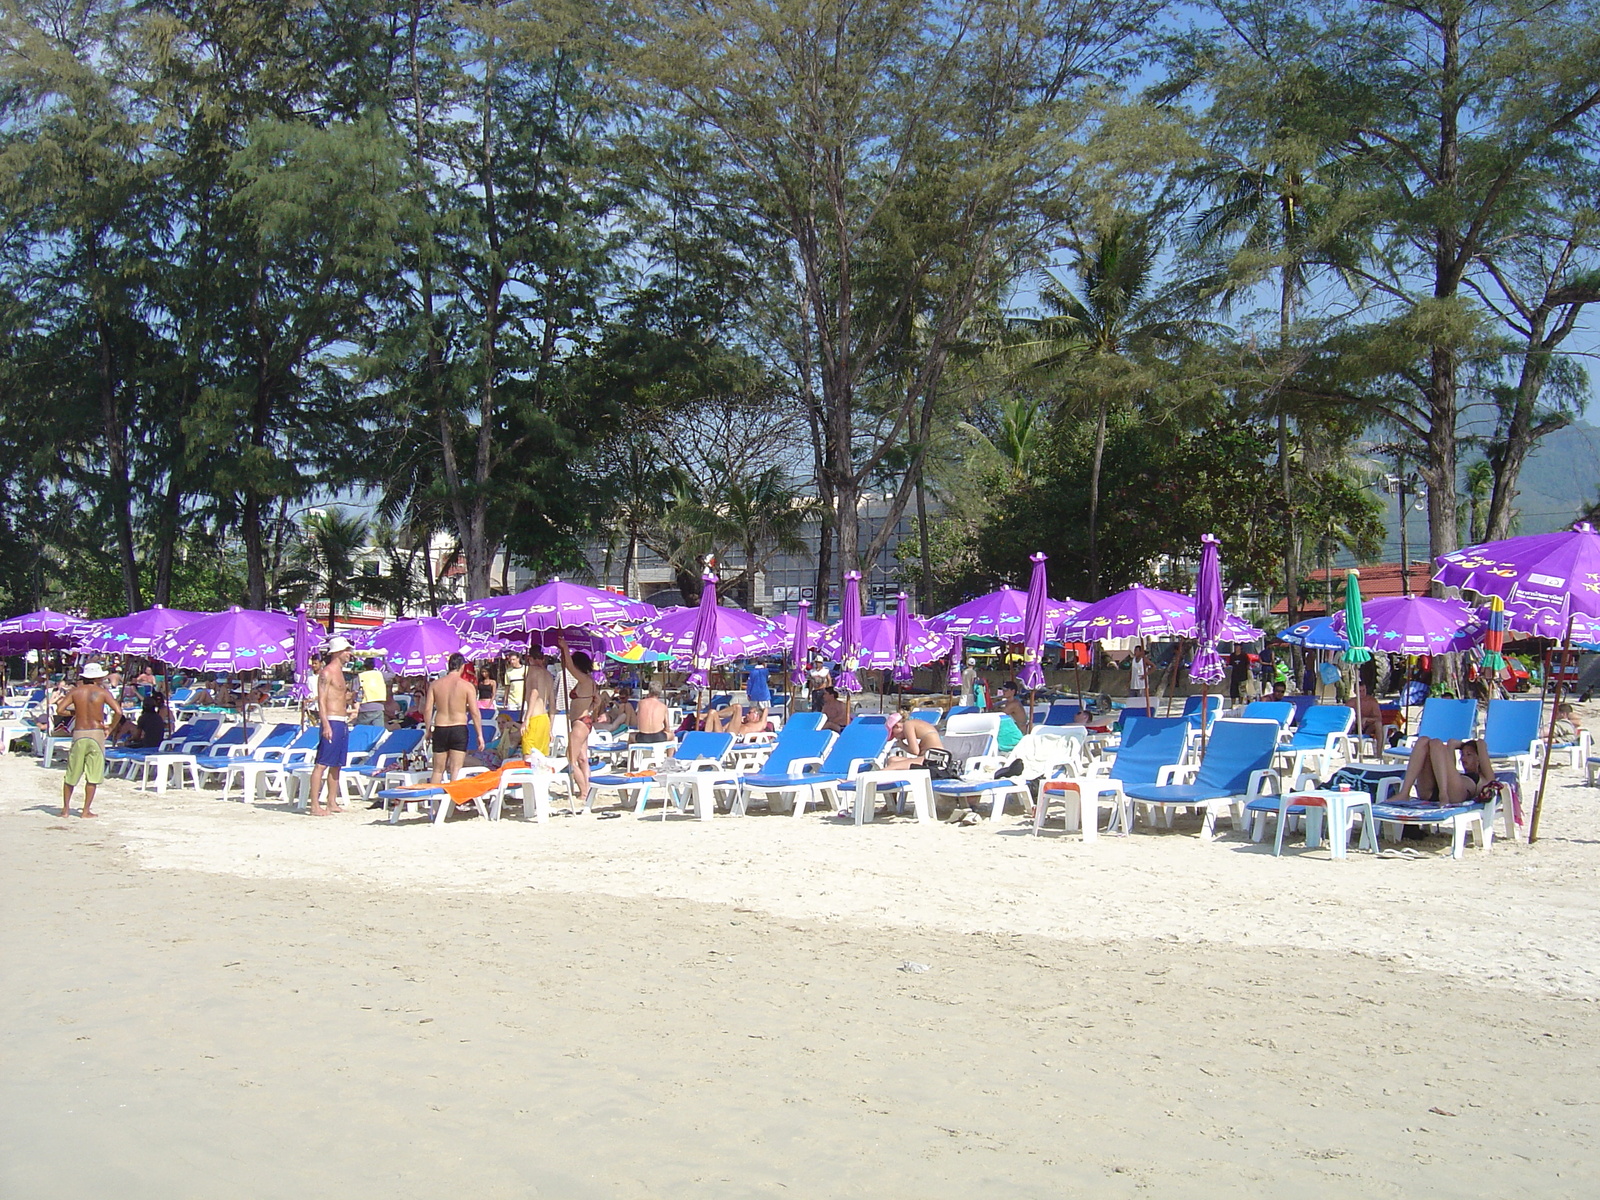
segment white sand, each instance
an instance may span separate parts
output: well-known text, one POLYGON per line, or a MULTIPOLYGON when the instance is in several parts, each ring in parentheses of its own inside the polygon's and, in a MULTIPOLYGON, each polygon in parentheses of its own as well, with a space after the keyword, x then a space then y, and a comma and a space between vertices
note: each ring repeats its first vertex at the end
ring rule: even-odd
POLYGON ((1600 951, 1595 945, 1600 792, 1557 770, 1538 847, 1503 843, 1455 863, 1435 840, 1416 861, 1293 849, 1281 859, 1231 837, 1206 845, 1185 831, 1100 840, 1029 836, 1015 815, 997 830, 802 819, 476 821, 390 826, 366 808, 324 821, 180 792, 159 798, 108 785, 95 822, 54 817, 60 773, 0 759, 0 896, 4 901, 0 1196, 424 1196, 447 1186, 486 1196, 1219 1195, 1593 1196, 1600 1177, 1593 1140, 1600 1089, 1600 951))

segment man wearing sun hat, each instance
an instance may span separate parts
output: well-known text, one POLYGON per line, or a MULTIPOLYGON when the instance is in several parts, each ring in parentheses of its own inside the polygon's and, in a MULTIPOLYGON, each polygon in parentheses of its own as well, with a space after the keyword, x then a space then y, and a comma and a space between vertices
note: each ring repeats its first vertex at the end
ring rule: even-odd
POLYGON ((64 782, 62 817, 70 816, 70 801, 76 784, 81 780, 85 783, 85 797, 82 815, 87 818, 94 816, 91 809, 98 785, 103 782, 105 767, 104 749, 108 730, 122 720, 122 709, 116 698, 101 682, 107 676, 107 669, 99 662, 89 662, 80 669, 80 683, 61 698, 56 707, 57 715, 72 714, 72 740, 64 782), (108 726, 107 708, 113 713, 108 726))
POLYGON ((313 817, 343 811, 338 802, 340 791, 340 774, 346 763, 348 744, 348 718, 349 686, 345 677, 345 666, 352 654, 352 645, 345 637, 336 635, 326 644, 324 664, 318 673, 316 699, 320 722, 320 737, 310 781, 308 810, 313 817), (325 775, 328 782, 328 799, 325 807, 322 801, 322 787, 325 775))

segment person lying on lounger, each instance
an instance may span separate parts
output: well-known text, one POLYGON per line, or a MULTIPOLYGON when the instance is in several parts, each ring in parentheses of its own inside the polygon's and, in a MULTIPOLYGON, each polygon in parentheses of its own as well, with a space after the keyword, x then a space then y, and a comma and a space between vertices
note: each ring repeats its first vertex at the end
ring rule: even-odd
POLYGON ((1403 781, 1393 800, 1398 803, 1411 798, 1426 802, 1454 805, 1485 800, 1497 784, 1486 745, 1481 739, 1453 740, 1419 737, 1411 753, 1403 781))
POLYGON ((889 717, 888 726, 893 742, 893 747, 885 765, 887 769, 894 770, 923 765, 925 752, 930 749, 943 749, 942 739, 935 726, 927 721, 912 717, 909 709, 903 708, 889 717))

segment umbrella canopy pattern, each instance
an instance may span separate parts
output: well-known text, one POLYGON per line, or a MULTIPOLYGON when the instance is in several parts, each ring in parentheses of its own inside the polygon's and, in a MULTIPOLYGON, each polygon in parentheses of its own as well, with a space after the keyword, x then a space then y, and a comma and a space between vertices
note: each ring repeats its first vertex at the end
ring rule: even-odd
POLYGON ((1309 649, 1323 649, 1342 650, 1348 647, 1348 640, 1333 628, 1334 617, 1320 616, 1299 622, 1285 630, 1281 637, 1281 641, 1309 649))
MULTIPOLYGON (((778 626, 762 617, 743 610, 716 605, 715 610, 715 629, 711 655, 713 665, 722 665, 744 657, 780 653, 788 647, 788 638, 778 626)), ((635 631, 635 639, 647 650, 666 655, 679 662, 693 663, 695 631, 701 607, 686 607, 666 610, 658 616, 640 624, 635 631)))
POLYGON ((1358 664, 1370 661, 1373 656, 1372 651, 1366 647, 1367 627, 1365 621, 1357 571, 1350 569, 1347 573, 1343 632, 1350 644, 1341 654, 1344 661, 1358 664))
POLYGON ((510 596, 490 598, 442 608, 439 616, 462 633, 474 638, 582 628, 646 619, 658 614, 654 607, 615 593, 553 578, 546 583, 510 596))
POLYGON ((1049 624, 1049 610, 1052 604, 1048 596, 1046 565, 1047 557, 1044 553, 1035 553, 1029 557, 1033 565, 1025 602, 1022 634, 1023 650, 1023 663, 1019 676, 1021 684, 1028 689, 1043 687, 1045 681, 1040 660, 1045 642, 1047 623, 1051 629, 1060 624, 1059 618, 1054 624, 1049 624))
POLYGON ((861 667, 861 619, 859 589, 861 572, 852 571, 845 573, 836 657, 840 663, 841 670, 837 680, 838 688, 849 693, 859 692, 863 689, 855 672, 861 667))
POLYGON ((1197 574, 1194 601, 1198 647, 1189 670, 1190 677, 1206 684, 1219 684, 1226 675, 1226 668, 1216 649, 1227 614, 1220 572, 1220 544, 1213 534, 1203 534, 1202 539, 1202 552, 1197 574))
MULTIPOLYGON (((1467 650, 1478 644, 1485 631, 1485 622, 1479 613, 1463 601, 1419 596, 1379 598, 1361 605, 1365 631, 1364 645, 1371 651, 1424 655, 1467 650)), ((1349 601, 1347 595, 1347 609, 1332 616, 1331 625, 1336 634, 1345 635, 1349 626, 1349 601)))
POLYGON ((469 640, 442 618, 421 617, 398 620, 362 633, 352 641, 357 652, 368 652, 380 659, 394 673, 406 675, 431 674, 444 671, 451 655, 459 653, 473 661, 497 658, 507 652, 507 644, 499 639, 469 640))
MULTIPOLYGON (((295 649, 297 618, 285 613, 245 609, 237 607, 188 623, 169 633, 153 650, 152 657, 177 668, 207 672, 228 672, 272 667, 291 660, 295 649)), ((323 636, 321 631, 308 629, 302 635, 312 647, 320 646, 323 636)))
MULTIPOLYGON (((896 628, 897 614, 889 613, 858 619, 856 633, 855 669, 893 669, 901 661, 913 669, 939 660, 950 654, 954 646, 954 638, 927 627, 924 622, 909 616, 903 653, 897 643, 896 628)), ((824 631, 818 641, 818 650, 842 663, 846 662, 844 621, 824 631)))
POLYGON ((151 656, 156 644, 172 631, 210 614, 157 606, 120 617, 96 621, 86 627, 79 640, 77 648, 84 651, 141 656, 151 656))
POLYGON ((1569 530, 1546 534, 1529 535, 1476 545, 1441 556, 1434 579, 1442 584, 1504 598, 1508 613, 1519 607, 1529 611, 1547 610, 1559 619, 1563 633, 1567 616, 1600 616, 1600 535, 1590 523, 1580 521, 1569 530))
MULTIPOLYGON (((1560 640, 1565 636, 1570 616, 1574 641, 1580 643, 1600 641, 1600 617, 1576 613, 1564 615, 1547 608, 1532 608, 1521 602, 1504 603, 1505 628, 1509 632, 1530 636, 1560 640)), ((1489 609, 1484 609, 1484 617, 1487 622, 1489 609)))
POLYGON ((21 654, 31 650, 47 650, 71 648, 93 624, 76 617, 45 609, 31 613, 19 615, 0 622, 0 654, 9 655, 21 654))
MULTIPOLYGON (((1198 629, 1193 598, 1167 591, 1136 586, 1081 608, 1060 627, 1059 636, 1066 641, 1084 641, 1138 638, 1176 639, 1197 637, 1198 629)), ((1261 637, 1262 632, 1230 613, 1225 613, 1218 631, 1218 641, 1254 641, 1261 637)))
MULTIPOLYGON (((928 619, 927 624, 940 632, 961 637, 988 637, 1010 642, 1023 641, 1026 620, 1028 593, 1016 589, 1004 588, 961 604, 928 619)), ((1046 630, 1054 630, 1083 606, 1075 601, 1049 600, 1045 614, 1046 630)))

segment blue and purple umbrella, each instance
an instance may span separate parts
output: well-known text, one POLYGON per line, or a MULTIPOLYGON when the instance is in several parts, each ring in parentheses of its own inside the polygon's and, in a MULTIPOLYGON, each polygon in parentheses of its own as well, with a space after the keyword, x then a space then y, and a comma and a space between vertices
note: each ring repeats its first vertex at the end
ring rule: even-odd
POLYGON ((1030 556, 1033 566, 1024 608, 1024 620, 1022 632, 1023 663, 1019 676, 1021 684, 1030 690, 1042 687, 1045 682, 1041 662, 1052 603, 1049 598, 1046 569, 1047 555, 1036 553, 1030 556))
MULTIPOLYGON (((220 673, 269 668, 291 660, 295 650, 297 625, 307 624, 286 613, 245 609, 237 607, 190 622, 170 632, 153 649, 151 657, 172 666, 189 670, 220 673)), ((307 626, 300 635, 313 647, 321 644, 322 634, 307 626)))
MULTIPOLYGON (((1136 586, 1081 608, 1061 626, 1059 636, 1066 641, 1099 641, 1144 638, 1171 639, 1196 637, 1199 631, 1193 598, 1172 592, 1136 586)), ((1262 632, 1230 613, 1225 613, 1217 635, 1219 641, 1253 641, 1262 637, 1262 632)))
POLYGON ((496 658, 508 652, 508 644, 501 639, 469 639, 442 618, 418 617, 397 620, 361 633, 351 640, 356 652, 379 658, 393 673, 405 675, 432 674, 446 670, 449 658, 457 652, 472 662, 496 658))
POLYGON ((69 615, 46 609, 16 616, 0 622, 0 655, 17 655, 29 651, 67 649, 76 644, 81 635, 91 627, 93 623, 69 615))
POLYGON ((1281 636, 1281 641, 1309 649, 1345 650, 1350 643, 1344 636, 1333 629, 1333 616, 1320 616, 1301 621, 1285 630, 1281 636))
POLYGON ((1600 617, 1600 535, 1590 523, 1580 522, 1568 530, 1548 534, 1528 535, 1472 546, 1439 557, 1435 581, 1445 585, 1503 597, 1509 614, 1519 609, 1529 612, 1544 610, 1553 614, 1564 629, 1567 617, 1600 617))
POLYGON ((543 584, 509 596, 489 598, 441 608, 440 617, 462 633, 472 638, 582 629, 656 617, 655 607, 612 592, 554 578, 543 584))
POLYGON ((141 656, 151 656, 156 644, 173 631, 208 614, 156 605, 151 608, 120 617, 96 621, 86 627, 75 648, 85 651, 141 656))
MULTIPOLYGON (((1366 646, 1373 651, 1417 656, 1468 650, 1479 644, 1487 626, 1481 614, 1462 601, 1421 596, 1387 597, 1363 601, 1362 610, 1366 646)), ((1341 637, 1347 635, 1348 618, 1344 610, 1334 614, 1330 622, 1332 631, 1341 637)))
POLYGON ((634 633, 635 640, 647 650, 667 655, 676 661, 688 663, 696 672, 743 658, 784 652, 790 642, 782 629, 767 619, 740 609, 725 607, 716 603, 715 587, 708 585, 709 598, 703 592, 701 605, 668 610, 638 626, 634 633), (701 614, 710 612, 712 624, 708 643, 697 653, 696 636, 701 614), (700 668, 699 661, 709 659, 709 666, 700 668))
MULTIPOLYGON (((927 620, 929 626, 943 633, 964 638, 993 638, 1012 643, 1023 641, 1027 614, 1028 593, 1015 589, 1004 588, 963 603, 927 620)), ((1077 601, 1048 600, 1045 613, 1045 626, 1047 631, 1055 629, 1082 607, 1077 601)))
MULTIPOLYGON (((855 633, 856 651, 852 658, 856 670, 894 670, 902 662, 911 670, 945 658, 955 645, 952 638, 928 627, 925 623, 908 614, 904 634, 897 634, 898 613, 887 613, 858 619, 855 633)), ((819 637, 817 645, 820 651, 843 664, 847 661, 844 620, 829 628, 819 637)))

